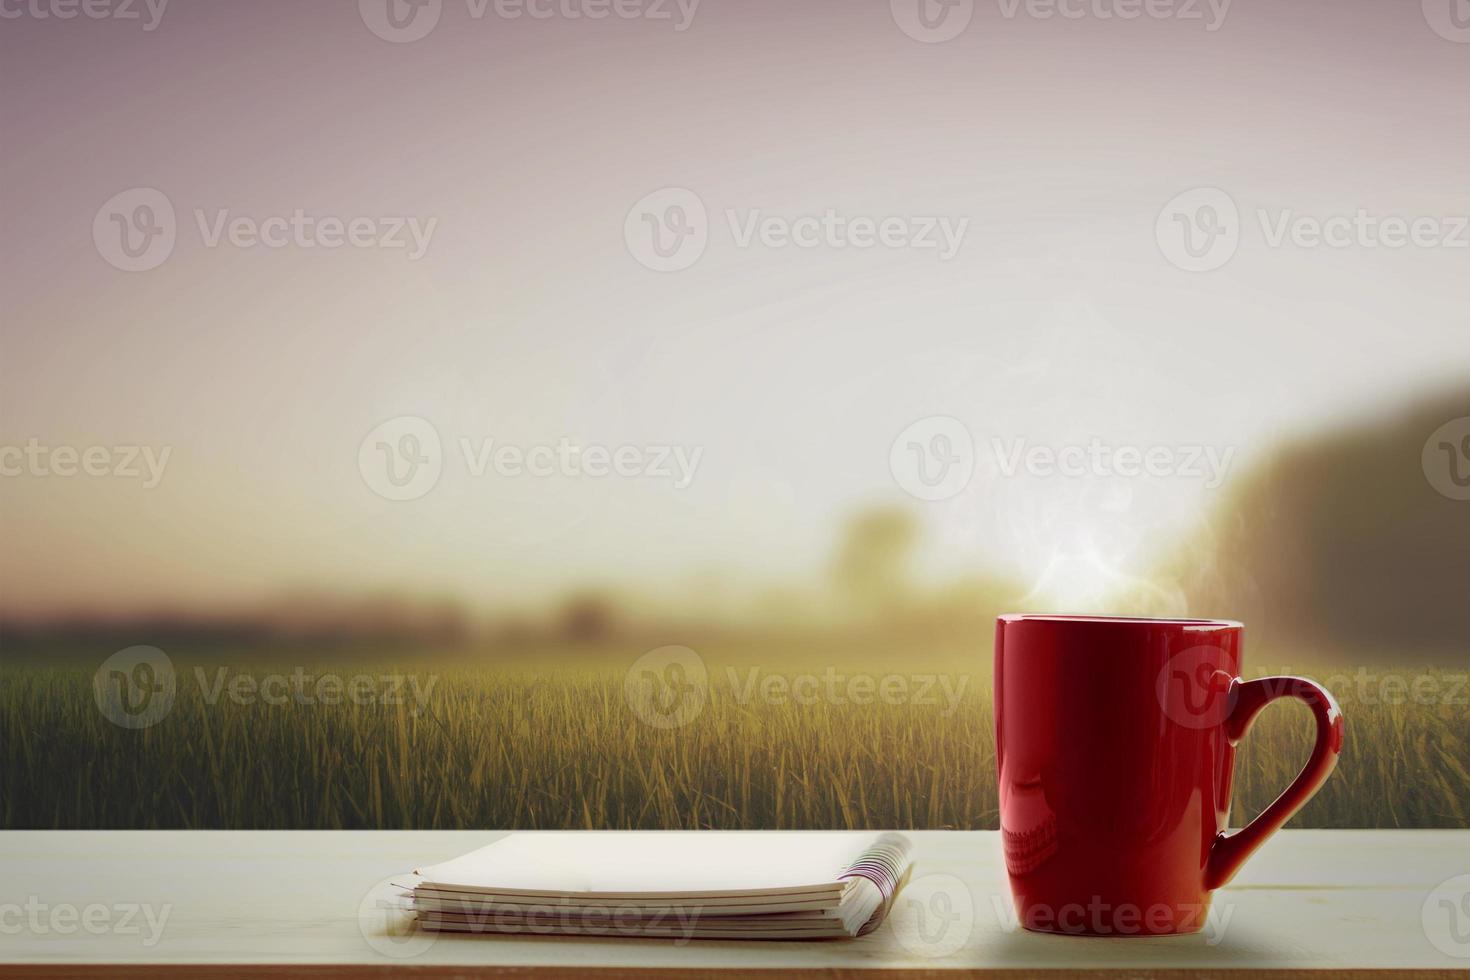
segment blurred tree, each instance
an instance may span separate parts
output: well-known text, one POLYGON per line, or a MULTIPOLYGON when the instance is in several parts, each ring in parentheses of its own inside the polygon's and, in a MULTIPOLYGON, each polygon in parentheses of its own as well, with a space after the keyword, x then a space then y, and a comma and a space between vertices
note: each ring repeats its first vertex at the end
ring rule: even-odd
POLYGON ((612 601, 607 597, 597 593, 587 592, 574 595, 563 604, 557 618, 559 632, 566 639, 579 643, 593 643, 605 640, 613 633, 617 617, 612 601))
POLYGON ((1391 418, 1289 444, 1235 487, 1204 535, 1183 547, 1170 563, 1194 614, 1238 618, 1258 628, 1273 646, 1290 639, 1328 652, 1358 650, 1387 657, 1470 652, 1464 621, 1470 606, 1470 501, 1453 499, 1434 487, 1434 449, 1425 443, 1444 423, 1470 414, 1470 390, 1421 404, 1391 418))
POLYGON ((833 565, 832 574, 837 593, 851 612, 861 615, 883 617, 892 615, 905 607, 912 597, 908 577, 918 530, 917 522, 909 512, 897 508, 885 507, 866 510, 855 515, 845 526, 833 565))

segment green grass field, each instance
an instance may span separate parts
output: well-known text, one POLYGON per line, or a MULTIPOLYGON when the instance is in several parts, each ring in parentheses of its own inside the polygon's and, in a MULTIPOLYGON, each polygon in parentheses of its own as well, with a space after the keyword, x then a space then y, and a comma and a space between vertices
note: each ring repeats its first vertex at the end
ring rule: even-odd
MULTIPOLYGON (((180 667, 173 709, 152 727, 132 731, 109 722, 94 698, 92 669, 8 666, 0 674, 0 803, 5 828, 994 828, 998 823, 989 670, 949 675, 962 694, 948 703, 939 689, 901 703, 776 703, 762 696, 744 700, 723 667, 711 666, 708 693, 684 724, 661 728, 641 721, 625 694, 626 659, 615 666, 484 666, 448 661, 442 669, 323 665, 338 676, 403 674, 430 688, 421 700, 405 685, 400 704, 269 704, 258 694, 232 699, 215 666, 180 667)), ((1394 704, 1341 689, 1348 737, 1340 765, 1326 787, 1291 824, 1300 827, 1464 827, 1470 810, 1470 709, 1445 694, 1459 675, 1435 671, 1412 675, 1446 679, 1439 703, 1394 704)), ((1286 785, 1308 753, 1313 731, 1306 707, 1289 703, 1267 709, 1237 757, 1235 822, 1258 810, 1286 785)), ((273 671, 255 664, 244 671, 258 682, 273 671)), ((374 694, 386 696, 388 683, 375 681, 374 694)))

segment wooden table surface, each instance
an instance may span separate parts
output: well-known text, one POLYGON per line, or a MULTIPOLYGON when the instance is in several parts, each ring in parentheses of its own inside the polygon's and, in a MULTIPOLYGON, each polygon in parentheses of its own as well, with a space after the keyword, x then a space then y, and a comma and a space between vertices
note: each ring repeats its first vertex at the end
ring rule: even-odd
POLYGON ((689 941, 399 933, 377 901, 382 881, 409 868, 458 855, 501 836, 491 832, 35 832, 0 833, 0 976, 374 976, 402 970, 423 977, 509 976, 532 970, 539 975, 640 977, 661 969, 689 970, 702 975, 810 971, 836 976, 881 969, 889 977, 983 971, 1071 970, 1085 975, 1192 976, 1230 971, 1233 979, 1307 969, 1412 970, 1423 976, 1469 976, 1470 951, 1470 831, 1290 831, 1277 835, 1215 900, 1212 924, 1195 936, 1097 939, 1033 934, 1015 928, 995 832, 915 832, 919 864, 889 923, 865 939, 810 942, 689 941))

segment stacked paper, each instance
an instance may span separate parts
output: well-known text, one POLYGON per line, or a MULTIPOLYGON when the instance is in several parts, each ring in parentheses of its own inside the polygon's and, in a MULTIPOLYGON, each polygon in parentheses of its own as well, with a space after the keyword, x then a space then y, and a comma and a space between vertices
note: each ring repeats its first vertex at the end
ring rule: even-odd
POLYGON ((421 927, 432 930, 489 933, 755 939, 853 937, 878 927, 913 864, 911 843, 901 834, 777 832, 516 832, 462 857, 420 869, 404 882, 421 927))

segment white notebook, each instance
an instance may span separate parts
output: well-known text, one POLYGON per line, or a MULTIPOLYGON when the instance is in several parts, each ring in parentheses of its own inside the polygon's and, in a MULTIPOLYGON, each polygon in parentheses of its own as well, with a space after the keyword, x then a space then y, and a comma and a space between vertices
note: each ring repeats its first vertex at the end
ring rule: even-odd
POLYGON ((816 938, 860 935, 877 928, 912 868, 912 847, 909 839, 897 833, 807 832, 691 832, 517 832, 461 857, 417 870, 404 882, 421 927, 435 931, 694 938, 816 938))

